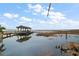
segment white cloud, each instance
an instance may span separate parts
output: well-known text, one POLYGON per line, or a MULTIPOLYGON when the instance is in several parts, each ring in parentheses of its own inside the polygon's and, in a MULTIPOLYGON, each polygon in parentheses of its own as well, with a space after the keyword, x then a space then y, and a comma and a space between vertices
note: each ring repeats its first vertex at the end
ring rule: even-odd
POLYGON ((43 8, 40 4, 32 5, 33 4, 28 4, 28 8, 37 13, 38 13, 42 12, 43 8))
POLYGON ((51 25, 57 23, 56 21, 50 20, 40 20, 37 22, 44 25, 46 24, 50 25, 49 24, 51 25))
POLYGON ((42 6, 40 4, 36 4, 33 8, 34 8, 34 11, 39 13, 40 12, 42 11, 42 6))
POLYGON ((17 14, 13 14, 13 18, 14 17, 16 18, 20 16, 17 14))
MULTIPOLYGON (((25 16, 21 16, 19 17, 19 15, 18 14, 4 13, 3 16, 7 17, 7 18, 14 19, 17 22, 17 24, 21 25, 20 24, 23 24, 23 25, 29 25, 30 24, 31 26, 35 26, 37 28, 39 27, 39 28, 45 28, 45 27, 49 29, 49 27, 53 29, 56 27, 59 29, 59 28, 63 28, 64 29, 64 28, 69 28, 70 29, 70 28, 78 28, 79 27, 79 21, 76 20, 69 19, 63 13, 57 11, 57 12, 54 11, 54 8, 51 7, 51 9, 49 13, 48 20, 44 20, 44 17, 43 20, 42 19, 40 20, 40 18, 39 19, 33 19, 25 16), (17 18, 19 18, 18 20, 17 18), (15 19, 14 18, 15 18, 15 19)), ((44 9, 40 4, 35 4, 36 5, 28 4, 29 9, 32 10, 31 12, 33 12, 34 15, 37 16, 37 13, 41 13, 41 16, 46 16, 47 17, 47 13, 48 12, 47 9, 44 9)), ((4 23, 1 23, 3 25, 9 26, 7 24, 4 23)), ((29 12, 26 9, 25 12, 29 12)), ((1 15, 2 16, 2 15, 1 15)))
MULTIPOLYGON (((60 12, 58 12, 50 11, 49 14, 49 18, 53 18, 57 19, 56 18, 62 19, 66 18, 64 17, 65 15, 60 12)), ((47 16, 48 10, 44 10, 41 14, 45 16, 47 16)))
MULTIPOLYGON (((49 11, 49 16, 53 16, 54 14, 54 16, 58 14, 58 13, 53 11, 49 11)), ((44 16, 47 16, 48 10, 44 9, 42 13, 40 13, 44 16)))
POLYGON ((64 24, 66 24, 70 26, 75 26, 79 25, 79 20, 77 20, 65 19, 65 20, 61 22, 64 24))
POLYGON ((45 16, 47 16, 47 13, 48 11, 44 9, 42 13, 41 14, 45 16))
POLYGON ((20 18, 20 20, 25 21, 32 21, 32 19, 28 18, 24 16, 20 18))
POLYGON ((27 5, 30 10, 32 8, 32 4, 29 4, 27 5))
POLYGON ((11 19, 14 18, 16 18, 20 16, 17 14, 5 13, 2 15, 4 16, 11 19))
POLYGON ((3 26, 8 24, 1 22, 0 24, 3 26))
POLYGON ((47 22, 43 20, 40 20, 39 23, 43 23, 43 24, 47 22))
POLYGON ((22 21, 17 24, 20 25, 27 23, 22 21))
POLYGON ((79 29, 79 20, 77 20, 69 19, 62 14, 63 13, 57 12, 56 13, 55 15, 54 13, 53 11, 51 16, 51 17, 50 16, 48 20, 39 20, 39 23, 37 24, 43 25, 47 25, 49 29, 50 25, 53 30, 56 26, 56 29, 79 29), (53 15, 54 15, 56 16, 52 16, 53 15))
MULTIPOLYGON (((50 6, 50 11, 53 11, 54 9, 55 8, 51 7, 50 6)), ((47 11, 48 9, 49 7, 47 7, 47 11)))
POLYGON ((33 13, 33 15, 37 15, 37 13, 33 13))
POLYGON ((67 19, 63 21, 62 22, 62 26, 63 24, 65 28, 66 28, 73 29, 71 28, 75 29, 79 29, 79 21, 75 20, 67 19))
POLYGON ((6 28, 9 28, 9 25, 7 23, 3 22, 1 22, 0 25, 6 28))
MULTIPOLYGON (((48 18, 49 21, 50 19, 49 23, 52 24, 53 24, 58 23, 64 19, 66 19, 65 15, 63 13, 59 12, 52 11, 50 10, 48 18), (51 21, 51 22, 50 23, 50 21, 51 21), (54 23, 52 23, 52 22, 53 22, 54 23)), ((41 12, 42 15, 47 17, 48 10, 44 9, 42 13, 41 12)))
POLYGON ((6 14, 3 14, 3 16, 10 18, 14 17, 10 14, 8 13, 4 13, 6 14))

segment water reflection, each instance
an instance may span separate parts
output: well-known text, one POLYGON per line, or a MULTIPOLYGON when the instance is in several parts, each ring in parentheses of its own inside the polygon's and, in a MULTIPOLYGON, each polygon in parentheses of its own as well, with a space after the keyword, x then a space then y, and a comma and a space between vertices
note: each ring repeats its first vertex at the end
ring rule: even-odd
POLYGON ((70 52, 72 51, 67 51, 66 47, 63 46, 63 48, 61 48, 63 44, 64 46, 64 42, 65 43, 69 44, 66 42, 72 42, 70 41, 75 42, 79 42, 79 35, 67 34, 57 34, 53 36, 48 37, 40 36, 35 35, 38 33, 33 33, 32 35, 26 36, 14 36, 9 38, 3 39, 5 40, 0 40, 0 55, 3 55, 1 54, 6 55, 12 55, 10 56, 15 55, 24 55, 25 57, 25 55, 29 56, 27 55, 32 56, 38 56, 36 55, 40 56, 44 55, 42 56, 49 55, 53 55, 57 56, 55 55, 59 56, 63 55, 63 56, 67 55, 64 51, 70 52), (4 49, 5 47, 6 45, 7 49, 6 50, 4 49), (27 41, 28 39, 28 43, 27 41), (19 42, 21 43, 18 43, 19 42), (22 43, 23 42, 25 43, 22 43), (5 46, 4 45, 5 43, 5 46))
POLYGON ((22 42, 29 40, 31 37, 32 36, 25 36, 27 35, 19 36, 21 35, 17 36, 19 38, 15 41, 22 42))
POLYGON ((3 43, 3 39, 0 39, 0 55, 2 55, 2 51, 3 53, 6 49, 3 43))

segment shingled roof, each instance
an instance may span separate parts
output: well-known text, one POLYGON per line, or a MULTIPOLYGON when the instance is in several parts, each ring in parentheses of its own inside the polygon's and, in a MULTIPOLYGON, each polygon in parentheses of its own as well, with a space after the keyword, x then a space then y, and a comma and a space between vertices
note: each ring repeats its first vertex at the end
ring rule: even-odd
POLYGON ((16 27, 17 28, 23 28, 30 29, 32 28, 25 26, 21 25, 16 27))

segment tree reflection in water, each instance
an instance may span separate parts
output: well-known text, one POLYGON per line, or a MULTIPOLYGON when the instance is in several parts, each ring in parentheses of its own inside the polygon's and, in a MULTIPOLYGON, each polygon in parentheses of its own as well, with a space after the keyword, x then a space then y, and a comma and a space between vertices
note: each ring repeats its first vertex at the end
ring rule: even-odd
POLYGON ((0 55, 2 55, 2 51, 3 52, 7 49, 4 47, 3 40, 3 39, 0 39, 0 55))
POLYGON ((19 38, 15 41, 22 42, 29 40, 31 37, 32 36, 27 36, 23 35, 24 36, 16 36, 19 38))

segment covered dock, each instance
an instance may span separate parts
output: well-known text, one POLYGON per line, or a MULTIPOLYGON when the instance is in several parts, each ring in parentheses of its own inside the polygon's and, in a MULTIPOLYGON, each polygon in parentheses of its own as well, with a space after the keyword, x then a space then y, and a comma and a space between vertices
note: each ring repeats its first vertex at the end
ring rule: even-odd
POLYGON ((19 35, 28 35, 32 33, 31 28, 26 26, 21 25, 16 27, 17 29, 16 34, 19 35))

